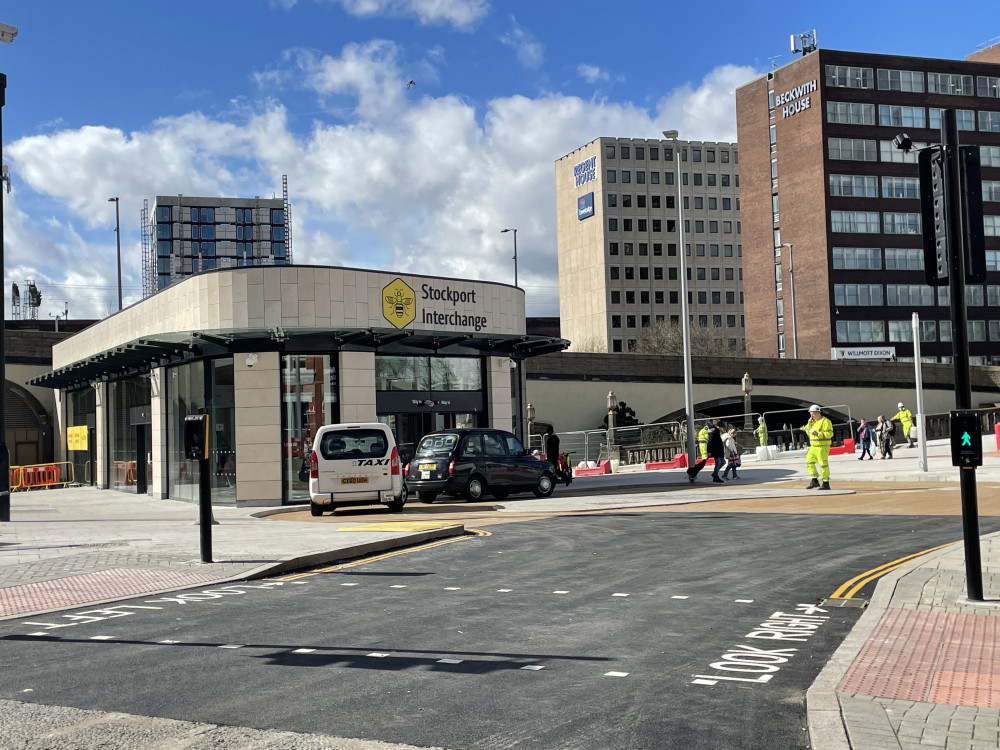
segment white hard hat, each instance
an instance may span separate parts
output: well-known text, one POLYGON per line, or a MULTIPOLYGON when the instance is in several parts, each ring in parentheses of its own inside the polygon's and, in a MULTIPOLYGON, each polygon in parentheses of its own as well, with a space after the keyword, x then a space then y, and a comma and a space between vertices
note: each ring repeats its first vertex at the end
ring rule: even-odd
POLYGON ((814 404, 809 407, 809 411, 811 412, 815 411, 817 412, 821 412, 821 408, 818 404, 814 404))
POLYGON ((901 402, 897 404, 897 408, 901 409, 904 408, 904 404, 901 402))
POLYGON ((758 418, 758 422, 763 424, 764 420, 763 416, 759 417, 758 418))

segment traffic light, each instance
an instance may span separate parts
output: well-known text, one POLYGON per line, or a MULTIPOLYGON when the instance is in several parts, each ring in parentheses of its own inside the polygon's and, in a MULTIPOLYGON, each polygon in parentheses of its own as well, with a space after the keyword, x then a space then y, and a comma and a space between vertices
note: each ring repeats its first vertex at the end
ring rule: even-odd
POLYGON ((208 459, 208 434, 209 424, 207 415, 191 415, 184 418, 184 442, 183 447, 185 457, 189 459, 208 459))
POLYGON ((949 284, 949 273, 948 220, 946 208, 946 163, 944 149, 940 146, 930 146, 918 152, 918 160, 920 187, 925 279, 930 286, 943 286, 949 284))
POLYGON ((962 188, 962 216, 964 241, 966 283, 981 284, 986 282, 986 265, 982 195, 982 181, 980 163, 980 150, 978 146, 961 146, 959 150, 962 188))
POLYGON ((973 410, 954 411, 950 411, 950 435, 953 466, 967 467, 982 466, 982 433, 980 415, 979 411, 973 410))

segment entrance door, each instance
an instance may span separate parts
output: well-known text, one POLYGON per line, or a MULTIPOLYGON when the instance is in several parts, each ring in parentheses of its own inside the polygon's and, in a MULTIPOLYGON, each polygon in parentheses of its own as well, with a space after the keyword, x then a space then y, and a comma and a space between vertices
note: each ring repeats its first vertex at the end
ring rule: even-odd
POLYGON ((137 494, 146 494, 148 485, 147 468, 147 425, 143 424, 135 425, 136 435, 136 453, 135 457, 136 475, 136 490, 137 494))

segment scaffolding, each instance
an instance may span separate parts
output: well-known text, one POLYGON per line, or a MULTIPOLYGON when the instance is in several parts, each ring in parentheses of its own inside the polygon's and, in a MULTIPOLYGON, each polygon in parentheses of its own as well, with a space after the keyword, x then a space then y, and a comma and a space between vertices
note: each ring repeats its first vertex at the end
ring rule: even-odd
POLYGON ((288 181, 287 174, 282 175, 284 211, 285 229, 286 259, 287 265, 293 265, 292 246, 292 231, 291 212, 288 191, 288 181))
POLYGON ((151 227, 149 217, 148 199, 144 199, 140 215, 142 259, 142 298, 150 297, 156 290, 156 255, 152 250, 151 227))

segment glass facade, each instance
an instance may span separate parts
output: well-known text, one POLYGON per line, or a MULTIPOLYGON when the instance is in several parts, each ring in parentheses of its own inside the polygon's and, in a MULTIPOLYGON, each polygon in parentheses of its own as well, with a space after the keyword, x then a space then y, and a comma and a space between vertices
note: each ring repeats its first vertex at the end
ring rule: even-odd
POLYGON ((150 422, 151 390, 148 376, 140 375, 128 379, 110 382, 108 387, 109 408, 110 488, 135 492, 137 483, 141 483, 140 475, 143 471, 146 483, 152 480, 152 468, 150 446, 150 422))
POLYGON ((336 358, 329 355, 287 355, 282 358, 282 424, 283 436, 282 457, 283 490, 286 503, 309 502, 308 483, 309 462, 312 440, 320 426, 340 422, 336 358))
POLYGON ((73 478, 75 482, 87 485, 95 484, 94 468, 96 455, 96 389, 89 388, 71 392, 67 396, 69 406, 67 423, 68 427, 78 427, 82 426, 87 428, 87 450, 71 450, 67 452, 67 457, 73 466, 73 478))

